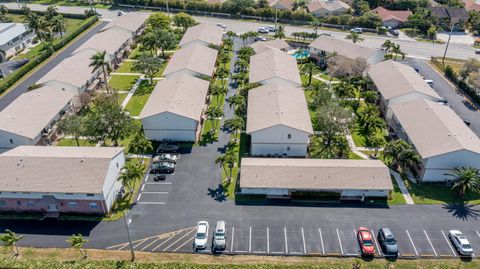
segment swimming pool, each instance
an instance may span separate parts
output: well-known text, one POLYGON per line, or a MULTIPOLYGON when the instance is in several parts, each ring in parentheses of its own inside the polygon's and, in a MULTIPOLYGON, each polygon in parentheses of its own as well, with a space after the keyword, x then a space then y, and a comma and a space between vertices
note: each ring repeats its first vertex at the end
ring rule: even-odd
POLYGON ((310 56, 310 52, 307 50, 305 49, 300 52, 298 51, 296 51, 291 55, 297 59, 304 59, 309 57, 310 56))

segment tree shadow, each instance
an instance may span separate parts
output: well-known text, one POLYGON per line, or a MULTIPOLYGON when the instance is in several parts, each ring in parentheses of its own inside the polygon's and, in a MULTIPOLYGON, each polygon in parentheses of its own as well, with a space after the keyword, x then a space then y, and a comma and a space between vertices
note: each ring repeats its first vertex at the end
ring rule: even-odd
POLYGON ((477 205, 473 204, 469 204, 468 202, 464 201, 465 202, 452 203, 454 202, 447 203, 443 205, 443 208, 449 210, 447 211, 457 218, 465 221, 471 219, 477 220, 480 216, 480 210, 473 208, 477 205))
POLYGON ((216 201, 219 202, 223 202, 227 200, 227 195, 226 197, 225 191, 222 185, 220 184, 219 183, 216 189, 210 188, 208 188, 208 195, 216 201))
POLYGON ((206 146, 207 144, 211 144, 217 141, 218 141, 217 137, 214 133, 210 132, 209 132, 202 134, 201 138, 199 142, 199 145, 202 146, 206 146))

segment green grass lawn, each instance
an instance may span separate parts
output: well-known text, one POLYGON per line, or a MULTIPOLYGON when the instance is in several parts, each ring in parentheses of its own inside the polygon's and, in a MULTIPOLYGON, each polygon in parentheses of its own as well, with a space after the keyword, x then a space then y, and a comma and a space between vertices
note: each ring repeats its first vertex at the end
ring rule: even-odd
POLYGON ((109 81, 108 82, 109 87, 114 90, 119 91, 130 91, 132 87, 135 83, 139 77, 140 76, 134 75, 112 75, 109 81))
POLYGON ((135 62, 131 61, 123 61, 120 65, 115 72, 120 73, 139 73, 133 70, 133 66, 135 62))
POLYGON ((125 99, 127 97, 128 93, 119 93, 118 95, 117 93, 118 99, 118 103, 121 105, 125 99))
POLYGON ((401 205, 406 204, 406 202, 396 182, 392 176, 392 178, 393 190, 389 198, 391 198, 387 201, 388 203, 388 205, 401 205))
MULTIPOLYGON (((228 198, 234 200, 235 198, 235 187, 237 183, 237 178, 239 170, 241 163, 241 158, 247 154, 248 148, 248 135, 243 133, 235 136, 232 133, 230 142, 237 138, 236 143, 232 150, 236 153, 238 157, 238 161, 236 165, 232 170, 232 178, 229 184, 227 186, 227 175, 222 167, 222 184, 224 187, 226 194, 228 198)), ((227 167, 227 173, 231 173, 230 172, 227 167)))
POLYGON ((348 159, 360 160, 364 159, 363 158, 351 151, 349 151, 348 155, 348 159))
POLYGON ((135 93, 129 101, 126 106, 125 109, 130 112, 130 115, 134 116, 138 116, 141 112, 143 108, 154 88, 156 83, 155 80, 151 86, 149 80, 143 80, 140 84, 135 93))
MULTIPOLYGON (((57 146, 77 146, 75 139, 71 139, 63 138, 57 143, 57 146)), ((83 139, 79 140, 80 146, 85 147, 94 147, 95 145, 95 143, 90 142, 86 140, 81 140, 83 139)))
MULTIPOLYGON (((353 128, 353 130, 351 130, 351 134, 354 142, 357 147, 367 147, 371 146, 367 143, 365 135, 362 133, 360 127, 359 128, 357 124, 357 127, 353 128)), ((386 143, 387 131, 385 130, 379 130, 376 134, 377 137, 383 139, 384 143, 386 143)))
POLYGON ((443 184, 437 184, 421 183, 417 184, 413 183, 408 180, 403 180, 413 200, 417 204, 443 204, 458 203, 467 202, 475 204, 480 204, 480 194, 478 193, 468 192, 464 197, 460 197, 449 187, 443 184))

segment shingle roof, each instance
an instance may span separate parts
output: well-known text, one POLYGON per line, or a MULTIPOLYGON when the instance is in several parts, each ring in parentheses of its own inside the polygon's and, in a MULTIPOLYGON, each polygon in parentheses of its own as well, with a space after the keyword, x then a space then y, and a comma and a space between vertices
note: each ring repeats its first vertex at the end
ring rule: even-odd
POLYGON ((123 15, 119 16, 114 19, 104 27, 101 29, 104 30, 114 27, 118 27, 126 29, 132 32, 136 31, 144 24, 146 19, 150 16, 150 13, 142 12, 128 12, 123 15))
POLYGON ((217 26, 206 24, 201 24, 188 28, 180 42, 179 45, 181 47, 194 41, 199 40, 211 44, 220 45, 222 39, 223 33, 223 29, 217 26))
POLYGON ((175 77, 163 80, 158 82, 149 98, 140 115, 140 118, 145 118, 165 112, 169 112, 175 114, 198 121, 200 121, 201 116, 209 86, 209 82, 198 78, 186 75, 175 76, 175 77))
POLYGON ((407 10, 408 11, 396 10, 389 10, 380 6, 372 10, 374 12, 378 14, 382 20, 383 21, 392 20, 390 19, 395 19, 401 22, 406 22, 409 16, 413 14, 411 11, 407 10))
POLYGON ((0 45, 3 45, 7 43, 13 39, 19 36, 28 31, 28 30, 25 24, 17 23, 0 23, 0 45))
POLYGON ((473 10, 480 11, 480 4, 478 3, 474 0, 463 0, 464 5, 466 10, 473 10))
POLYGON ((105 51, 109 54, 112 55, 131 37, 131 33, 127 30, 122 28, 115 27, 98 33, 94 35, 73 52, 75 53, 90 48, 99 51, 105 51))
POLYGON ((273 49, 284 50, 289 48, 290 46, 287 42, 281 39, 273 39, 275 40, 270 40, 265 42, 261 41, 256 42, 250 46, 254 49, 255 53, 261 53, 273 48, 273 49))
POLYGON ((272 83, 253 89, 248 92, 247 126, 246 130, 248 134, 260 130, 279 125, 285 126, 312 134, 313 130, 304 93, 301 89, 284 84, 272 83))
POLYGON ((242 158, 240 176, 240 188, 268 188, 285 189, 308 190, 391 190, 393 188, 388 168, 382 162, 377 160, 315 159, 296 159, 274 158, 242 158))
POLYGON ((275 78, 280 78, 285 80, 290 81, 301 86, 301 82, 296 60, 293 56, 287 54, 287 53, 277 50, 267 50, 263 52, 250 57, 250 64, 249 81, 252 83, 260 82, 268 79, 275 78))
POLYGON ((48 86, 43 86, 43 87, 27 92, 21 95, 0 112, 0 130, 25 137, 33 139, 45 128, 54 117, 58 115, 61 110, 70 102, 74 95, 72 91, 68 91, 48 86))
POLYGON ((274 1, 270 3, 271 8, 272 7, 275 6, 279 6, 285 9, 290 9, 292 8, 295 1, 293 0, 274 0, 274 1))
POLYGON ((460 150, 468 150, 480 154, 480 141, 476 135, 472 132, 455 112, 447 106, 440 103, 433 102, 425 99, 419 99, 408 102, 396 104, 391 107, 392 111, 407 135, 423 159, 436 156, 443 154, 460 150))
POLYGON ((123 153, 123 148, 99 147, 62 147, 40 146, 20 146, 0 155, 0 191, 21 192, 77 193, 102 193, 102 188, 112 159, 119 154, 123 153))
POLYGON ((336 52, 340 55, 352 59, 360 58, 369 59, 376 51, 376 49, 368 48, 352 42, 348 40, 342 40, 327 36, 323 35, 314 40, 309 46, 313 48, 317 49, 331 53, 336 52))
POLYGON ((184 69, 190 70, 210 77, 213 73, 214 68, 218 51, 201 45, 193 45, 179 50, 174 53, 172 57, 168 63, 163 75, 168 75, 184 69))
POLYGON ((385 100, 388 100, 392 98, 416 92, 441 100, 442 99, 424 80, 412 67, 406 65, 392 60, 388 60, 374 65, 369 69, 368 74, 376 85, 377 89, 385 100))
POLYGON ((85 50, 78 52, 67 58, 62 61, 53 68, 50 71, 37 81, 37 85, 51 81, 57 81, 80 88, 92 77, 92 72, 93 68, 88 66, 91 62, 90 58, 98 51, 91 49, 85 49, 85 50))

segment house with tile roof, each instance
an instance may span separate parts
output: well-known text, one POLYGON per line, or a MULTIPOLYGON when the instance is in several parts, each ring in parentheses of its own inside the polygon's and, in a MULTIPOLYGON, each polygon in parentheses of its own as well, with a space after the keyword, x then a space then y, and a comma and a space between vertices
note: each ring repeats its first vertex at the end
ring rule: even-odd
POLYGON ((376 8, 371 11, 373 12, 379 15, 379 16, 382 20, 383 26, 387 27, 396 28, 404 24, 407 20, 409 16, 413 14, 412 11, 406 10, 389 10, 380 6, 376 8))

